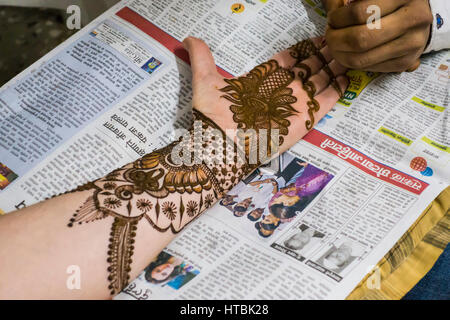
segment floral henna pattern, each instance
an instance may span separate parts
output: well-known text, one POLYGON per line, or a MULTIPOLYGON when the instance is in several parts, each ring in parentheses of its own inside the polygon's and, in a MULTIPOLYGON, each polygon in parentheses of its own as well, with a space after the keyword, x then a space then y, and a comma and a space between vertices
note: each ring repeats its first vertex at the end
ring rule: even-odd
MULTIPOLYGON (((197 202, 190 200, 187 204, 186 211, 189 217, 192 217, 196 215, 198 209, 198 205, 197 202)), ((208 196, 210 196, 209 194, 208 196)))
POLYGON ((172 202, 164 202, 162 206, 162 211, 170 221, 176 220, 175 219, 177 215, 177 206, 172 202))
POLYGON ((137 208, 142 212, 146 213, 152 209, 153 205, 150 200, 144 199, 139 199, 136 204, 137 208))
POLYGON ((238 128, 246 130, 250 129, 254 129, 257 134, 260 129, 266 129, 268 132, 268 137, 271 137, 271 130, 275 129, 279 130, 279 146, 284 142, 284 137, 289 133, 288 129, 291 123, 287 118, 298 113, 292 106, 298 100, 293 94, 293 90, 288 87, 293 81, 295 77, 293 72, 279 66, 278 62, 273 59, 256 67, 245 76, 234 79, 225 79, 228 85, 220 90, 225 93, 222 97, 233 103, 229 108, 233 113, 233 120, 238 124, 238 128))
POLYGON ((214 202, 215 200, 213 196, 211 195, 207 195, 205 198, 204 202, 205 204, 205 208, 210 208, 214 202))
MULTIPOLYGON (((128 284, 138 223, 143 219, 159 232, 171 231, 176 234, 220 198, 254 168, 245 162, 224 163, 226 161, 202 161, 198 164, 177 164, 172 158, 172 150, 182 144, 186 144, 192 154, 201 147, 218 150, 223 154, 237 154, 235 143, 226 140, 225 134, 208 118, 198 112, 194 112, 195 118, 201 121, 202 141, 192 142, 195 138, 186 142, 182 139, 164 148, 149 154, 131 164, 115 170, 103 178, 79 187, 75 191, 91 191, 91 194, 69 221, 68 227, 92 222, 109 217, 113 217, 108 249, 108 273, 109 289, 112 295, 119 292, 128 284), (214 130, 222 135, 223 143, 220 147, 211 137, 214 130)), ((193 130, 189 135, 193 137, 193 130)))

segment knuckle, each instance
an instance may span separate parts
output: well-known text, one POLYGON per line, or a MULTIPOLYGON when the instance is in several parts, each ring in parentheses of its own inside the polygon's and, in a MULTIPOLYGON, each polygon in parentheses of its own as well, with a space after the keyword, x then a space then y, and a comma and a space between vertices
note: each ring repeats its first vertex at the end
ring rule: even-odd
POLYGON ((350 8, 350 14, 351 18, 359 24, 363 24, 365 23, 367 19, 367 15, 366 11, 367 9, 367 5, 364 5, 356 3, 351 7, 350 8))
POLYGON ((363 30, 353 37, 351 38, 352 40, 350 41, 353 48, 359 51, 365 51, 368 49, 370 41, 370 36, 368 32, 363 30))
POLYGON ((343 66, 347 68, 352 68, 352 61, 353 63, 351 56, 348 54, 343 54, 338 57, 335 57, 336 60, 343 66))
POLYGON ((357 69, 360 68, 359 59, 355 59, 352 55, 343 55, 339 58, 338 62, 342 65, 347 68, 353 69, 357 69))
POLYGON ((421 17, 421 21, 425 24, 432 24, 434 19, 433 14, 432 12, 429 4, 428 1, 418 1, 418 5, 419 4, 416 10, 415 9, 416 14, 420 16, 421 17))
POLYGON ((404 37, 404 38, 400 44, 400 46, 404 48, 405 51, 411 53, 415 53, 421 50, 423 50, 427 43, 428 39, 428 33, 422 32, 422 30, 418 31, 412 32, 410 32, 408 36, 404 37))
POLYGON ((414 36, 411 41, 410 44, 411 50, 413 51, 417 51, 423 49, 423 48, 426 44, 426 42, 422 36, 414 36))
POLYGON ((353 59, 354 63, 352 64, 355 65, 351 68, 358 69, 362 69, 370 65, 371 63, 370 57, 366 56, 368 55, 364 55, 357 58, 353 59))
POLYGON ((325 39, 328 46, 331 51, 335 50, 336 48, 335 40, 336 36, 336 31, 331 29, 328 29, 325 34, 325 39))
POLYGON ((424 24, 429 25, 431 25, 433 23, 434 19, 432 12, 429 10, 428 9, 424 15, 423 14, 424 18, 424 24))
POLYGON ((425 21, 425 15, 421 14, 422 13, 412 12, 408 18, 408 19, 410 22, 411 27, 414 27, 423 25, 425 21))
POLYGON ((433 16, 431 12, 422 10, 411 10, 408 15, 407 20, 409 23, 410 27, 414 27, 426 25, 429 25, 433 23, 433 16))

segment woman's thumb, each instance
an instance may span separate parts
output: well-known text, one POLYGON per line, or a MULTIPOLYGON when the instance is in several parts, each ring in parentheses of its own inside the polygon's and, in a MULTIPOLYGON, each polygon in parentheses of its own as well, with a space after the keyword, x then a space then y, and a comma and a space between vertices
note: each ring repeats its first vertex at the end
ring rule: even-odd
POLYGON ((205 42, 197 38, 191 37, 187 37, 183 42, 184 47, 189 53, 193 77, 193 82, 195 83, 202 80, 205 77, 211 75, 216 75, 218 74, 216 65, 213 57, 211 52, 209 48, 205 42))

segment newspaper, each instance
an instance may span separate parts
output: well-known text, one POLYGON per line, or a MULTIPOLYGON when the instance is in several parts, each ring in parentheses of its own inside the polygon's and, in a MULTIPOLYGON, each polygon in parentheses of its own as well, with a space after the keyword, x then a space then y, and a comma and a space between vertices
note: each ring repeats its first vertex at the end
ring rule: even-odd
MULTIPOLYGON (((344 299, 414 222, 429 203, 450 183, 450 142, 449 127, 450 51, 425 56, 416 72, 385 75, 355 71, 349 72, 351 83, 345 95, 325 118, 306 137, 280 158, 278 166, 262 167, 243 180, 223 199, 187 228, 116 298, 121 299, 344 299), (272 213, 283 209, 282 220, 272 213)), ((128 0, 119 3, 8 83, 0 91, 0 212, 6 213, 25 207, 99 177, 174 140, 179 129, 190 126, 191 75, 186 52, 182 50, 181 42, 188 34, 204 39, 212 49, 220 72, 226 77, 239 75, 300 40, 323 34, 326 26, 325 14, 318 0, 262 0, 258 1, 202 0, 128 0)), ((378 280, 374 277, 369 285, 376 287, 378 280)))

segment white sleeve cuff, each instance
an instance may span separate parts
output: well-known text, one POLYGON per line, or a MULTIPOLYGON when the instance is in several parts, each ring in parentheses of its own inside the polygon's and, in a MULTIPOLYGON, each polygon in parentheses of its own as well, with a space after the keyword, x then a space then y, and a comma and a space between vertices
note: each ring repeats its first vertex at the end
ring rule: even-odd
POLYGON ((444 49, 450 48, 450 0, 429 0, 430 5, 434 19, 431 34, 431 39, 429 44, 424 53, 428 53, 432 51, 438 51, 444 49))

